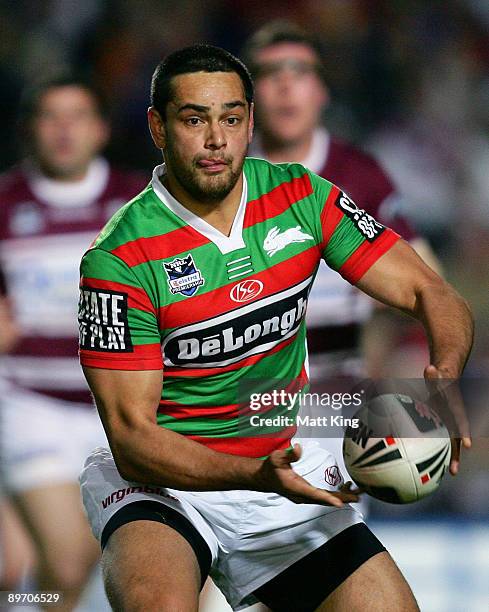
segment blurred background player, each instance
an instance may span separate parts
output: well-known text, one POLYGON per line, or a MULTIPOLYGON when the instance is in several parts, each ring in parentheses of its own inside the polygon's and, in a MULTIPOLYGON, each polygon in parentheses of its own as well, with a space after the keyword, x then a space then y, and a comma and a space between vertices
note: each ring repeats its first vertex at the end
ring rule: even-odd
MULTIPOLYGON (((3 473, 3 450, 0 444, 0 590, 14 590, 19 584, 32 561, 32 546, 10 502, 5 498, 2 485, 3 473)), ((0 267, 0 360, 2 354, 10 350, 15 344, 19 336, 19 331, 13 316, 11 306, 7 295, 5 279, 2 269, 0 267)), ((0 393, 0 433, 3 427, 3 403, 5 399, 4 394, 0 393)), ((0 380, 0 391, 2 390, 2 385, 0 380)))
POLYGON ((141 190, 146 184, 144 177, 112 168, 100 154, 110 136, 101 99, 88 83, 74 78, 58 78, 40 85, 26 99, 22 124, 27 155, 22 162, 0 177, 0 260, 5 273, 12 305, 20 331, 20 340, 2 360, 1 373, 9 386, 3 409, 2 447, 4 492, 10 495, 35 545, 37 554, 37 588, 64 592, 63 610, 72 609, 99 555, 98 547, 91 535, 82 509, 77 479, 86 453, 105 439, 78 364, 76 317, 78 286, 78 262, 86 247, 117 208, 141 190))
POLYGON ((0 354, 5 353, 13 347, 19 335, 19 331, 12 314, 10 304, 7 297, 5 277, 1 267, 0 269, 0 350, 0 354))
MULTIPOLYGON (((330 92, 326 83, 320 49, 316 42, 297 26, 284 21, 275 21, 265 25, 251 36, 244 48, 243 55, 255 79, 257 131, 250 152, 251 156, 266 158, 275 163, 294 161, 302 163, 313 171, 338 185, 368 213, 391 227, 409 241, 431 266, 438 268, 435 257, 426 241, 417 236, 409 222, 396 212, 396 202, 398 198, 394 184, 380 165, 367 153, 349 143, 331 135, 322 122, 324 112, 330 102, 330 92)), ((359 353, 362 324, 368 320, 372 311, 372 303, 325 265, 321 265, 308 302, 308 339, 312 376, 365 375, 364 363, 359 353)))

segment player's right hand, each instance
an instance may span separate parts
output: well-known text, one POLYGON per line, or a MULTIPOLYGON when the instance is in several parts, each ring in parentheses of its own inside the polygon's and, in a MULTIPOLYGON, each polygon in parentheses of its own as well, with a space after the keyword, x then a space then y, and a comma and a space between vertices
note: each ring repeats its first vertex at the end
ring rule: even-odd
POLYGON ((447 424, 450 417, 453 421, 453 426, 449 428, 451 435, 451 457, 449 471, 453 477, 459 473, 461 448, 470 449, 472 444, 469 423, 457 377, 451 372, 444 368, 429 364, 424 371, 424 375, 430 394, 430 400, 437 412, 447 424))
POLYGON ((340 507, 347 503, 358 502, 361 491, 357 489, 351 490, 351 483, 344 484, 338 492, 333 492, 315 487, 294 471, 291 464, 299 459, 302 452, 299 444, 295 444, 292 449, 273 451, 260 468, 258 475, 260 490, 277 493, 289 499, 295 503, 308 503, 340 507))

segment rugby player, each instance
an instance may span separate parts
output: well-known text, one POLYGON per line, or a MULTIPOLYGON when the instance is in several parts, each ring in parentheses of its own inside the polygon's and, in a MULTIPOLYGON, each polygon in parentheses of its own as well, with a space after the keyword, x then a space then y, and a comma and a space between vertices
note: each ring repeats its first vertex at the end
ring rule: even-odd
MULTIPOLYGON (((200 588, 209 573, 235 610, 259 600, 274 610, 418 610, 412 592, 388 553, 347 502, 357 501, 359 492, 338 480, 334 485, 325 481, 325 471, 336 465, 333 455, 313 444, 294 445, 292 428, 253 429, 244 398, 279 381, 289 389, 305 384, 305 313, 308 291, 321 258, 369 295, 417 316, 425 325, 433 347, 427 376, 460 376, 472 342, 472 318, 466 302, 436 275, 397 234, 363 212, 337 187, 298 164, 273 165, 267 161, 245 158, 253 129, 253 85, 245 65, 224 50, 198 44, 170 54, 157 68, 152 78, 149 123, 154 143, 164 154, 165 163, 155 168, 150 186, 115 215, 82 258, 79 315, 81 361, 112 449, 98 448, 88 458, 80 479, 84 502, 94 534, 101 541, 106 592, 114 610, 196 610, 200 588)), ((451 471, 458 471, 459 444, 453 444, 451 471)))
POLYGON ((0 177, 0 261, 3 266, 13 310, 20 332, 19 341, 2 360, 3 426, 1 430, 4 493, 13 499, 36 547, 39 571, 37 578, 39 588, 65 593, 61 609, 72 609, 99 555, 97 543, 92 539, 80 499, 77 478, 87 453, 105 438, 77 359, 77 330, 74 320, 77 304, 78 263, 87 243, 121 204, 140 191, 147 182, 141 176, 112 168, 100 154, 108 139, 109 129, 102 102, 90 84, 73 77, 62 77, 40 84, 25 97, 23 124, 27 157, 0 177))

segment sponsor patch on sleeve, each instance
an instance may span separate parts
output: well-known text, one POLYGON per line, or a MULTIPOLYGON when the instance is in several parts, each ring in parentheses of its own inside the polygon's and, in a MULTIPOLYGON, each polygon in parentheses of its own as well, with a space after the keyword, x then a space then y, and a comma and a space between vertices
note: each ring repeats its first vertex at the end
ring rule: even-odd
POLYGON ((120 293, 109 290, 100 290, 81 287, 80 292, 78 322, 79 320, 80 349, 85 350, 116 352, 132 352, 133 348, 128 326, 127 312, 128 308, 128 297, 126 293, 120 293))
POLYGON ((387 229, 364 210, 359 208, 344 192, 340 191, 335 203, 335 204, 353 223, 357 229, 364 237, 368 242, 373 242, 387 229))

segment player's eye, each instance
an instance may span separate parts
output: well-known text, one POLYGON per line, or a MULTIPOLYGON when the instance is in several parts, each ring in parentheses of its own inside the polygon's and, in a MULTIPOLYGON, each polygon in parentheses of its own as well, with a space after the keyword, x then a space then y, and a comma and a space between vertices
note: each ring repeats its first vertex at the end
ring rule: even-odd
POLYGON ((186 123, 189 125, 194 126, 200 125, 198 124, 202 123, 202 119, 198 117, 194 116, 195 117, 190 117, 186 119, 186 123))
POLYGON ((239 124, 241 120, 240 117, 234 116, 230 117, 229 116, 226 120, 226 123, 231 126, 234 126, 239 124))

